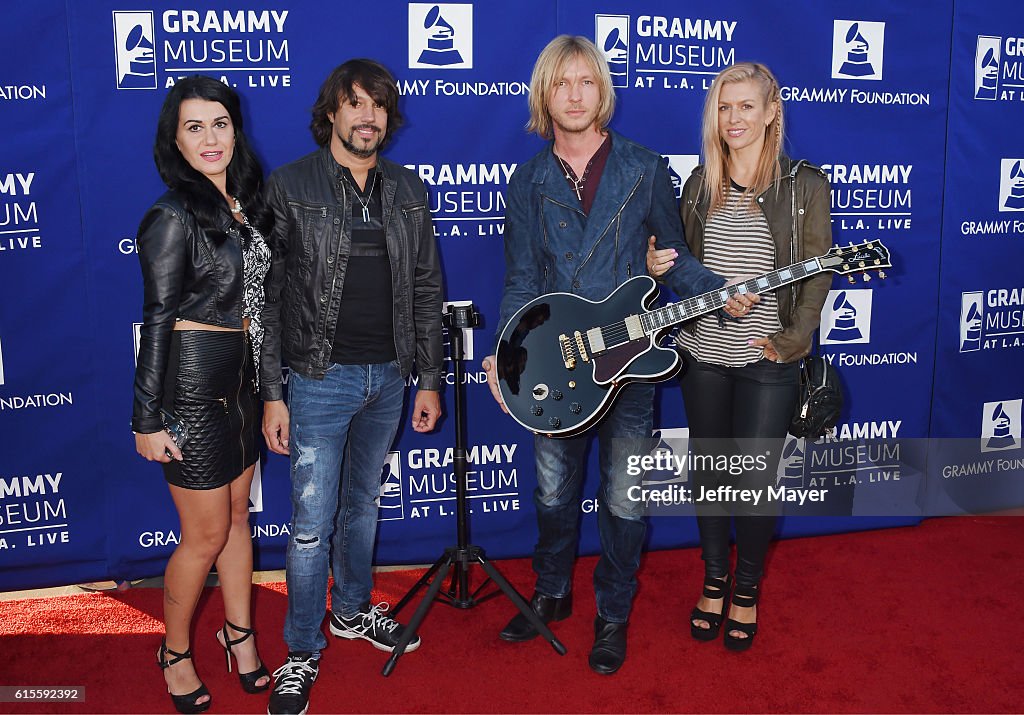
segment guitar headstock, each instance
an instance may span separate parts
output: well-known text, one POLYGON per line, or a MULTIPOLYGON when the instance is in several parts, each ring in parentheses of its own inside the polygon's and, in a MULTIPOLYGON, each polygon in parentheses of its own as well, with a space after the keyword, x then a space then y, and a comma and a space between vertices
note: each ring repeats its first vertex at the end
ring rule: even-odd
POLYGON ((871 276, 866 273, 872 270, 878 270, 879 278, 884 279, 886 275, 884 269, 891 268, 890 253, 886 246, 879 240, 875 239, 845 246, 834 246, 823 256, 819 260, 823 269, 848 276, 851 283, 854 283, 853 273, 864 273, 864 281, 868 282, 871 276))

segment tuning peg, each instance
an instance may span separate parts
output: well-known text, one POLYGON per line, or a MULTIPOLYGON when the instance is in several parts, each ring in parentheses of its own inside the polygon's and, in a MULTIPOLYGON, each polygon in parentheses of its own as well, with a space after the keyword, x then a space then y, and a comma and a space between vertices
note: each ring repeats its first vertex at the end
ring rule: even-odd
POLYGON ((866 247, 869 249, 875 248, 874 247, 874 243, 873 241, 869 241, 866 243, 866 247))
POLYGON ((878 273, 879 278, 883 280, 887 277, 885 272, 880 270, 878 273))
POLYGON ((871 277, 869 273, 864 273, 863 276, 863 282, 867 283, 871 281, 871 277))
POLYGON ((851 285, 856 283, 855 279, 853 275, 848 275, 847 277, 848 281, 851 285))

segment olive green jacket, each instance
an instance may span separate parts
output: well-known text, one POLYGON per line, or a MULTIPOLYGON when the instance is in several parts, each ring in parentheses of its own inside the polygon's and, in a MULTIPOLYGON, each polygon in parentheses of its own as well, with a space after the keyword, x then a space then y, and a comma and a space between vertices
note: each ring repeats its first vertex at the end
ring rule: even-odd
MULTIPOLYGON (((832 245, 830 209, 831 195, 828 179, 822 170, 803 161, 795 162, 784 156, 781 160, 782 177, 755 199, 767 222, 775 244, 775 267, 780 268, 813 257, 824 255, 832 245)), ((809 279, 780 288, 777 293, 779 317, 783 330, 770 336, 773 345, 784 363, 795 361, 810 353, 812 334, 819 324, 821 310, 832 282, 832 273, 825 272, 809 279)), ((686 239, 691 252, 699 260, 703 260, 703 239, 710 199, 700 194, 703 166, 698 166, 685 183, 680 208, 686 239)))

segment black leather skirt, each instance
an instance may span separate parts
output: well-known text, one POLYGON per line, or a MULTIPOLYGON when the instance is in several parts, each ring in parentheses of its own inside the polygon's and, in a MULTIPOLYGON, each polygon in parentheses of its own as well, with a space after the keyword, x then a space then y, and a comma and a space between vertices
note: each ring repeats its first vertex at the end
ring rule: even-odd
POLYGON ((189 434, 182 451, 183 461, 174 460, 163 465, 165 478, 170 484, 189 489, 214 489, 230 483, 258 459, 257 399, 252 351, 246 331, 216 331, 189 330, 173 331, 163 393, 163 406, 174 413, 187 427, 189 434))

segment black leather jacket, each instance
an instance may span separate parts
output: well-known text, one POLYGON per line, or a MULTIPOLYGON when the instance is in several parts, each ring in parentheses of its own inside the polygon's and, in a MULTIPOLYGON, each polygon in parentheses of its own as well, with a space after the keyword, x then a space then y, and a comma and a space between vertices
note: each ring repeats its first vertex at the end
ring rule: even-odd
POLYGON ((172 331, 177 320, 189 320, 222 327, 241 329, 243 307, 241 235, 226 206, 217 229, 203 229, 175 191, 167 191, 145 214, 138 230, 137 245, 143 275, 144 291, 143 319, 135 377, 132 430, 141 433, 150 433, 162 430, 162 420, 159 413, 172 331))
MULTIPOLYGON (((330 360, 351 245, 352 211, 329 149, 323 148, 276 170, 267 182, 267 200, 275 215, 275 227, 269 242, 274 260, 267 278, 261 365, 261 393, 264 401, 283 399, 281 359, 303 376, 322 380, 330 360)), ((419 389, 440 390, 442 363, 441 320, 442 293, 441 272, 425 186, 414 172, 380 157, 377 164, 381 172, 383 220, 392 275, 394 341, 401 374, 407 376, 416 362, 419 389)))

